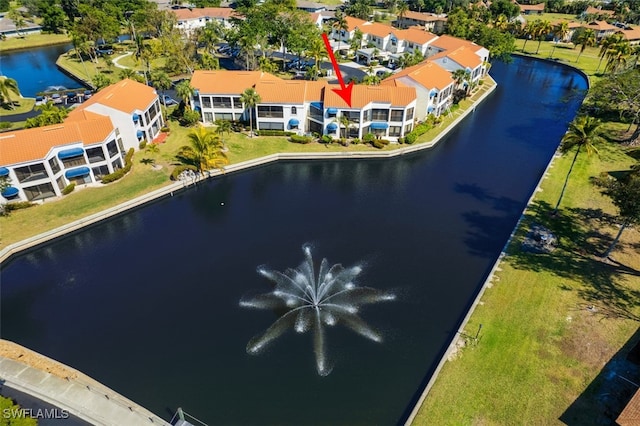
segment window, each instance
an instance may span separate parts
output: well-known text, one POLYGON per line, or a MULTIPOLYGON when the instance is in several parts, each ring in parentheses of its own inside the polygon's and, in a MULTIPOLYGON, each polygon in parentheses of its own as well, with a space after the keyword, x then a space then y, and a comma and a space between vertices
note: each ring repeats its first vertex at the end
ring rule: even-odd
POLYGON ((391 121, 399 122, 403 121, 403 117, 404 111, 402 110, 391 110, 390 122, 391 121))
POLYGON ((258 106, 258 117, 265 118, 283 118, 283 106, 258 106))
POLYGON ((297 108, 294 106, 292 106, 291 109, 291 115, 297 115, 297 108))
POLYGON ((97 181, 98 180, 102 180, 102 177, 110 173, 107 165, 101 165, 103 166, 94 167, 93 166, 92 171, 97 181))
POLYGON ((409 133, 410 131, 411 133, 412 128, 412 124, 407 124, 405 127, 405 135, 409 133))
POLYGON ((362 134, 363 138, 366 134, 370 133, 370 127, 368 126, 366 126, 362 128, 362 134))
POLYGON ((283 123, 275 122, 259 122, 257 127, 261 130, 284 130, 284 125, 283 123))
POLYGON ((371 110, 365 110, 363 113, 363 121, 371 121, 371 110))
POLYGON ((360 112, 358 111, 342 111, 341 114, 346 117, 348 118, 349 122, 354 123, 359 123, 360 121, 360 112))
POLYGON ((60 176, 56 181, 58 187, 61 192, 66 186, 63 176, 60 176))
POLYGON ((322 121, 323 119, 323 113, 322 109, 315 107, 317 106, 311 105, 310 108, 310 114, 311 118, 322 121))
POLYGON ((62 162, 65 168, 68 168, 86 164, 86 161, 84 155, 80 155, 75 157, 63 159, 62 162))
POLYGON ((112 157, 118 154, 118 149, 117 149, 115 140, 111 140, 107 145, 107 150, 110 157, 112 157))
POLYGON ((76 185, 80 185, 85 184, 93 182, 92 181, 90 173, 85 175, 69 178, 70 183, 75 183, 76 185))
POLYGON ((389 129, 389 136, 398 137, 401 135, 401 126, 390 126, 389 129))
POLYGON ((44 183, 46 184, 37 185, 27 188, 23 188, 25 195, 29 201, 34 201, 41 200, 47 198, 56 196, 54 189, 51 183, 44 183))
POLYGON ((233 114, 231 113, 215 113, 215 119, 218 120, 222 120, 233 121, 233 114))
POLYGON ((348 130, 348 137, 353 138, 358 138, 359 136, 359 128, 355 127, 349 127, 348 130))
POLYGON ((388 121, 389 115, 389 110, 387 109, 373 109, 372 112, 372 118, 370 119, 377 121, 388 121))
POLYGON ((120 158, 117 158, 112 164, 113 169, 114 171, 122 168, 122 163, 120 158))
POLYGON ((232 107, 231 98, 229 97, 213 97, 212 99, 212 103, 214 108, 230 108, 232 107))
POLYGON ((407 110, 406 119, 407 120, 413 119, 414 113, 414 108, 410 108, 407 110))
MULTIPOLYGON (((116 141, 118 142, 118 146, 122 155, 125 155, 125 151, 123 142, 121 138, 120 138, 116 141)), ((110 155, 111 157, 111 154, 110 155)))
POLYGON ((202 96, 201 99, 203 108, 212 108, 211 97, 207 96, 202 96))
POLYGON ((58 162, 56 158, 54 157, 49 160, 49 162, 50 166, 54 174, 60 171, 60 167, 58 162))
POLYGON ((308 120, 307 125, 308 130, 312 133, 316 133, 321 134, 322 132, 322 125, 314 121, 308 120))
POLYGON ((21 183, 33 181, 49 177, 43 163, 38 163, 32 165, 16 168, 14 170, 18 180, 21 183))
POLYGON ((213 122, 213 113, 209 112, 204 112, 204 121, 205 123, 209 123, 213 122))
POLYGON ((101 147, 96 147, 98 148, 91 148, 86 150, 88 159, 90 163, 100 162, 105 160, 105 156, 103 151, 101 147))
POLYGON ((233 97, 233 102, 234 108, 238 109, 242 109, 243 107, 241 100, 240 102, 240 97, 233 97))

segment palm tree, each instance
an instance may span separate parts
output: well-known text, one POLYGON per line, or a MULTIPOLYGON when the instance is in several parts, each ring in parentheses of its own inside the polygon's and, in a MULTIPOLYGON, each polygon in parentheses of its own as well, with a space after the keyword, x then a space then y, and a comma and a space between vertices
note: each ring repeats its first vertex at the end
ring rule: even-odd
POLYGON ((503 14, 499 14, 495 20, 493 24, 494 28, 495 28, 503 32, 506 32, 509 26, 509 21, 507 17, 503 14))
POLYGON ((581 45, 581 48, 577 57, 576 62, 577 63, 580 57, 586 48, 587 47, 595 46, 596 42, 596 35, 594 29, 585 29, 576 41, 576 45, 581 45))
POLYGON ((535 36, 538 40, 538 44, 536 54, 538 54, 541 43, 548 34, 552 32, 552 27, 550 22, 546 20, 541 20, 543 21, 539 21, 536 27, 536 31, 535 36))
POLYGON ((470 76, 470 72, 464 69, 457 69, 452 73, 452 77, 458 89, 459 87, 463 85, 463 83, 469 80, 470 76))
POLYGON ((190 80, 183 80, 177 84, 175 88, 177 96, 182 99, 186 107, 190 108, 190 99, 195 94, 195 90, 190 84, 190 80))
POLYGON ((601 123, 598 119, 588 116, 579 116, 571 123, 567 132, 563 138, 560 146, 560 150, 563 154, 576 147, 577 147, 575 154, 568 172, 558 200, 554 210, 554 215, 558 210, 567 186, 569 178, 578 156, 583 146, 589 156, 593 153, 597 153, 596 145, 605 141, 601 135, 604 130, 601 123))
POLYGON ((406 14, 409 10, 409 7, 405 0, 400 0, 397 6, 398 20, 401 20, 406 14))
POLYGON ((622 220, 622 224, 617 234, 612 243, 602 256, 603 259, 607 259, 617 244, 623 232, 629 225, 640 222, 640 176, 631 174, 625 178, 614 182, 604 193, 612 198, 613 203, 619 210, 619 215, 622 220))
POLYGON ((620 34, 612 34, 602 39, 600 43, 600 50, 599 54, 600 60, 597 68, 596 73, 598 72, 602 62, 604 58, 608 56, 609 50, 619 43, 625 38, 620 34))
POLYGON ((172 81, 171 80, 166 72, 161 70, 155 70, 150 74, 152 86, 157 89, 161 90, 163 95, 162 98, 164 106, 166 107, 166 103, 164 95, 166 90, 170 89, 172 85, 172 81))
POLYGON ((177 158, 186 163, 196 166, 203 175, 206 170, 213 168, 220 168, 229 163, 228 159, 222 148, 223 148, 219 138, 208 129, 202 126, 199 126, 187 135, 189 145, 182 146, 177 154, 177 158))
POLYGON ((549 57, 550 58, 552 58, 554 53, 557 46, 557 43, 564 40, 564 39, 567 35, 569 31, 568 23, 566 22, 561 22, 554 27, 553 33, 555 40, 554 46, 549 57))
POLYGON ((130 68, 124 68, 119 71, 118 77, 119 75, 120 80, 129 79, 142 83, 144 82, 144 81, 143 77, 134 70, 130 68))
POLYGON ((20 92, 17 81, 15 79, 7 77, 0 77, 0 103, 7 103, 11 109, 14 109, 13 102, 11 95, 12 93, 20 97, 20 92))
POLYGON ((348 130, 350 125, 350 121, 348 117, 343 113, 338 117, 338 120, 343 138, 347 138, 348 130), (342 129, 344 126, 344 130, 342 129))
POLYGON ((327 57, 327 52, 323 42, 319 37, 313 37, 309 42, 306 54, 314 58, 314 64, 315 71, 313 74, 313 80, 316 80, 319 72, 321 63, 323 58, 327 57))
POLYGON ((525 23, 527 24, 522 29, 525 40, 525 41, 523 45, 522 51, 524 54, 526 45, 529 39, 534 38, 537 33, 537 27, 539 20, 534 21, 525 23))
POLYGON ((632 49, 628 41, 624 39, 610 47, 606 54, 607 58, 607 63, 605 67, 605 71, 611 71, 612 74, 614 74, 620 69, 626 67, 627 61, 631 54, 632 49))
POLYGON ((254 88, 248 88, 241 94, 240 99, 244 106, 249 112, 250 124, 250 136, 253 137, 253 128, 252 124, 253 110, 257 104, 261 102, 261 98, 259 94, 255 90, 254 88))
POLYGON ((341 47, 342 35, 342 31, 348 31, 349 28, 348 23, 344 15, 341 11, 338 11, 335 16, 335 21, 332 26, 336 30, 338 34, 338 51, 340 51, 341 47))
POLYGON ((230 133, 232 129, 232 123, 228 120, 224 120, 220 119, 215 121, 216 129, 216 131, 220 137, 222 142, 223 147, 225 147, 225 143, 223 138, 224 134, 225 133, 230 134, 230 133))

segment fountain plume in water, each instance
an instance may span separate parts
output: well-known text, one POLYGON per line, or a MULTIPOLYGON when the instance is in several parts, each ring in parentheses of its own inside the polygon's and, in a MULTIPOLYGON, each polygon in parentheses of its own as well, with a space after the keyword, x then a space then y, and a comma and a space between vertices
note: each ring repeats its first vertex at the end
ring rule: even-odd
POLYGON ((297 269, 287 269, 284 273, 259 267, 257 273, 276 283, 273 291, 240 301, 240 306, 258 309, 283 309, 287 311, 279 318, 263 333, 252 338, 247 345, 247 353, 258 354, 264 347, 291 328, 300 334, 309 331, 313 332, 314 349, 318 374, 322 376, 328 375, 332 371, 327 362, 324 326, 342 324, 364 337, 377 342, 382 342, 382 336, 363 321, 358 314, 359 308, 363 305, 395 300, 395 295, 368 287, 357 287, 354 281, 363 269, 358 265, 345 269, 340 263, 330 267, 327 258, 323 258, 316 276, 310 245, 303 245, 305 260, 297 269))

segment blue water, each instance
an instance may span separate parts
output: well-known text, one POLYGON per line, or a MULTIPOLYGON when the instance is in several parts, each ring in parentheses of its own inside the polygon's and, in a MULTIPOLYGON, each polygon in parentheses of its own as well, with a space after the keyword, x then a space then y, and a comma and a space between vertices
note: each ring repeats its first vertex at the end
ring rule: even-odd
POLYGON ((242 425, 286 424, 389 425, 401 421, 429 378, 510 233, 582 99, 586 81, 580 75, 559 65, 518 58, 510 65, 496 63, 491 70, 500 87, 434 149, 394 160, 301 162, 281 163, 221 177, 19 256, 2 268, 1 335, 81 370, 165 418, 179 406, 209 424, 242 425), (260 264, 279 271, 302 262, 301 246, 308 241, 314 245, 314 256, 347 266, 362 261, 365 266, 358 283, 397 293, 398 301, 365 307, 361 318, 381 331, 386 341, 378 345, 338 326, 327 331, 327 347, 335 369, 328 377, 317 376, 311 336, 290 332, 279 338, 263 355, 251 356, 244 349, 250 338, 266 329, 278 316, 277 312, 244 310, 237 305, 243 295, 268 292, 270 284, 255 272, 260 264))
POLYGON ((57 58, 63 53, 72 48, 71 44, 64 44, 24 50, 7 52, 0 54, 0 74, 15 79, 17 82, 22 95, 26 97, 35 97, 36 93, 45 91, 50 86, 63 86, 70 89, 83 87, 80 83, 60 71, 55 65, 57 58))

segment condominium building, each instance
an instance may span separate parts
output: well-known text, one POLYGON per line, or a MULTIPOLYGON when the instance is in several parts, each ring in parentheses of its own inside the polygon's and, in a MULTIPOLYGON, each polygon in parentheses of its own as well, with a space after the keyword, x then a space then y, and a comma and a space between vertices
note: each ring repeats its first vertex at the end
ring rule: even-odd
POLYGON ((176 27, 181 30, 186 34, 190 34, 196 29, 205 27, 208 22, 219 22, 224 28, 232 28, 231 18, 236 16, 235 12, 232 8, 218 7, 206 7, 204 8, 183 8, 172 10, 177 19, 176 27))
POLYGON ((154 89, 132 80, 126 79, 103 89, 72 111, 63 123, 41 127, 0 133, 0 177, 9 179, 10 186, 2 192, 2 202, 9 200, 36 201, 62 195, 62 190, 71 183, 88 184, 99 182, 103 176, 123 167, 125 154, 131 148, 137 148, 141 141, 152 141, 159 132, 164 123, 157 94, 154 89))

